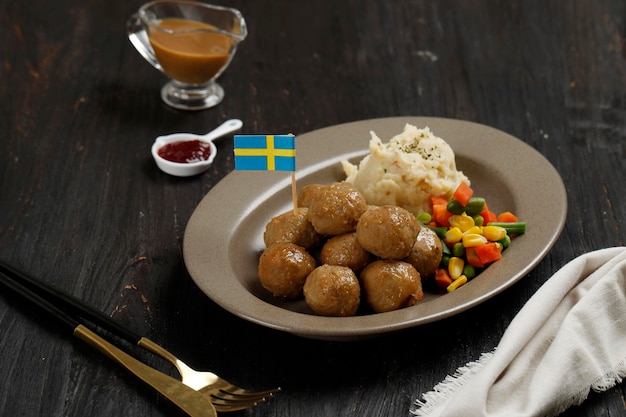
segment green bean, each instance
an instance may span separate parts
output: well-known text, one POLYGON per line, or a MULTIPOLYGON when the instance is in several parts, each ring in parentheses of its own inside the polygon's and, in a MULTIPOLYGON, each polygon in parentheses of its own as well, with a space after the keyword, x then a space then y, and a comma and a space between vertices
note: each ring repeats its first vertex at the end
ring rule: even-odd
POLYGON ((504 249, 508 248, 511 242, 511 239, 509 235, 507 234, 505 237, 498 241, 498 242, 502 244, 503 249, 504 249))
POLYGON ((471 197, 468 202, 465 206, 453 198, 447 205, 447 210, 451 213, 455 215, 459 215, 464 212, 468 215, 473 217, 481 213, 484 207, 485 203, 485 199, 481 197, 471 197))
POLYGON ((445 236, 445 234, 448 229, 447 227, 442 227, 430 226, 426 226, 435 232, 439 238, 443 239, 445 236))
POLYGON ((451 213, 455 215, 459 215, 463 213, 465 211, 465 207, 461 203, 454 199, 451 199, 447 206, 447 210, 451 213))
POLYGON ((484 207, 485 203, 485 199, 481 197, 471 197, 466 206, 465 205, 465 210, 466 214, 473 217, 474 216, 479 215, 482 211, 484 207))
POLYGON ((444 255, 448 255, 448 256, 452 255, 452 251, 451 250, 443 240, 442 238, 441 240, 442 248, 442 252, 444 255))
POLYGON ((508 235, 524 234, 526 231, 526 222, 490 222, 489 225, 492 226, 498 226, 504 228, 507 232, 508 235))

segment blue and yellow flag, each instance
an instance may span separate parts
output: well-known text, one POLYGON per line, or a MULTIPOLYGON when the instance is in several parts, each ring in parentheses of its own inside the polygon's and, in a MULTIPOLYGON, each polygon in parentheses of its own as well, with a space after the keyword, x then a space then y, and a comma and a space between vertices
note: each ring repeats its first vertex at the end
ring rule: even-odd
POLYGON ((294 135, 234 135, 235 170, 269 170, 296 171, 296 166, 295 157, 296 155, 294 135))

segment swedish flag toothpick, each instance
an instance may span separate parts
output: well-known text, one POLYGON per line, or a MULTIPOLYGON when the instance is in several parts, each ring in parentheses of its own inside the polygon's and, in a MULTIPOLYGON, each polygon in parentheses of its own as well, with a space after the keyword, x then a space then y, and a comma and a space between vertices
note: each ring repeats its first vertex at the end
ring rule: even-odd
POLYGON ((267 170, 296 171, 296 160, 295 135, 234 135, 235 170, 267 170))

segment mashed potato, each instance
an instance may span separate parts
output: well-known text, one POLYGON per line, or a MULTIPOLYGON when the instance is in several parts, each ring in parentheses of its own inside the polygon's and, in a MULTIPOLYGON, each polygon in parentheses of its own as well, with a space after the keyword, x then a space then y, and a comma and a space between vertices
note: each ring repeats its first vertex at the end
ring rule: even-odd
POLYGON ((347 161, 342 161, 343 169, 347 176, 346 181, 355 185, 362 193, 370 205, 383 205, 387 204, 400 206, 416 214, 426 211, 430 212, 430 196, 451 197, 460 182, 465 182, 470 186, 470 181, 462 172, 457 170, 454 152, 444 140, 434 135, 428 127, 421 129, 407 123, 402 133, 395 136, 385 145, 372 131, 369 146, 370 154, 361 161, 358 167, 347 161))

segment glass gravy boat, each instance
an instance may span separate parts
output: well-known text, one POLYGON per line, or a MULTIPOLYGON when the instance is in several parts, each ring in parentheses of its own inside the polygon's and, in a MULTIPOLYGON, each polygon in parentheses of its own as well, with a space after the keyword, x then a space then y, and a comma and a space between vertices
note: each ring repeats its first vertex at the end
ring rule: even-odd
POLYGON ((220 103, 224 96, 224 89, 215 81, 228 66, 236 52, 238 44, 248 35, 245 21, 240 12, 235 9, 186 0, 157 0, 145 4, 128 20, 127 29, 130 41, 140 54, 153 66, 171 79, 161 90, 161 96, 165 103, 177 109, 190 110, 198 110, 213 107, 220 103))

